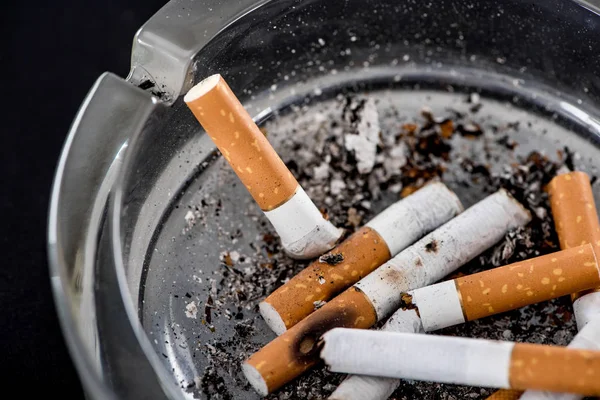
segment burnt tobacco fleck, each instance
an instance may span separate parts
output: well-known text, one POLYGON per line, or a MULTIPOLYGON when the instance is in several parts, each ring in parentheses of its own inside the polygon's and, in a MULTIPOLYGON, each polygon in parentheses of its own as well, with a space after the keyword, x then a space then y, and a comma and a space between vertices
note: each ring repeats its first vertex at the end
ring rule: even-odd
POLYGON ((154 82, 153 82, 148 79, 142 81, 138 86, 140 89, 145 90, 153 88, 155 86, 154 82))
POLYGON ((407 293, 401 293, 400 297, 401 295, 400 309, 405 310, 415 310, 417 314, 418 315, 419 315, 419 311, 417 306, 413 303, 413 299, 411 295, 407 293))
POLYGON ((213 299, 211 295, 209 295, 204 309, 205 315, 205 321, 209 324, 213 323, 212 322, 212 313, 211 311, 213 307, 214 303, 213 299))
POLYGON ((432 252, 436 253, 438 250, 438 244, 437 240, 433 239, 433 240, 425 245, 425 248, 426 252, 432 252))
POLYGON ((335 265, 339 264, 344 261, 344 257, 342 253, 330 253, 319 257, 319 262, 328 264, 329 265, 335 265))

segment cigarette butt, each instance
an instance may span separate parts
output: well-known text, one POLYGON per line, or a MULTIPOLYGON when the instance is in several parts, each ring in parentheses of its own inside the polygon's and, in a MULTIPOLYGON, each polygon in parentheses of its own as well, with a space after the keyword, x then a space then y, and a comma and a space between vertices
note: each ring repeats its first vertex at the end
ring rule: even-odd
POLYGON ((526 225, 530 220, 530 215, 523 206, 504 190, 500 190, 477 203, 400 253, 362 280, 355 284, 374 302, 379 320, 388 316, 400 306, 399 293, 406 291, 406 287, 416 288, 428 285, 445 277, 500 240, 509 229, 526 225))
POLYGON ((600 394, 600 352, 554 346, 453 337, 340 328, 335 328, 323 334, 321 356, 331 371, 389 378, 419 380, 472 386, 491 387, 521 390, 533 389, 575 393, 592 396, 600 394))
POLYGON ((506 266, 459 278, 455 282, 462 301, 463 310, 467 320, 478 319, 492 314, 499 313, 572 293, 576 291, 594 287, 600 283, 600 278, 595 253, 593 247, 587 244, 519 262, 506 266))
MULTIPOLYGON (((589 243, 593 245, 596 250, 600 249, 600 225, 589 176, 583 172, 578 171, 572 172, 568 171, 553 178, 549 184, 547 189, 550 199, 550 203, 555 225, 561 248, 566 249, 571 247, 589 243)), ((600 313, 600 294, 597 287, 572 294, 573 306, 577 326, 580 331, 596 316, 600 313)), ((581 396, 573 394, 548 393, 529 391, 524 394, 522 398, 563 400, 570 399, 580 399, 581 396)), ((497 396, 501 396, 503 391, 499 391, 497 396)), ((497 398, 493 394, 489 399, 497 398)))
MULTIPOLYGON (((596 249, 600 249, 600 225, 589 176, 580 170, 559 175, 553 178, 549 184, 547 189, 550 199, 551 208, 560 245, 562 249, 578 246, 582 244, 591 243, 596 249)), ((572 294, 573 306, 578 329, 582 329, 592 316, 600 311, 600 294, 597 294, 598 288, 586 291, 572 294)))
POLYGON ((549 195, 551 208, 560 245, 562 249, 579 246, 586 243, 591 243, 596 246, 600 246, 600 226, 596 207, 589 177, 585 172, 576 171, 554 177, 550 182, 547 189, 549 195))
POLYGON ((315 261, 285 284, 280 287, 260 303, 260 311, 267 324, 279 335, 313 312, 315 302, 327 301, 348 287, 361 279, 402 250, 423 236, 452 218, 462 211, 462 206, 456 195, 442 183, 436 182, 425 186, 411 195, 393 204, 327 254, 331 258, 338 258, 339 263, 329 263, 322 261, 323 257, 315 261))
POLYGON ((273 225, 280 236, 284 247, 290 256, 297 258, 311 258, 319 255, 333 247, 343 232, 324 219, 317 207, 311 201, 263 134, 221 76, 217 74, 205 79, 192 88, 184 97, 184 101, 219 149, 229 164, 273 225))
POLYGON ((306 337, 313 341, 329 329, 339 326, 347 326, 363 329, 373 326, 377 321, 387 317, 401 302, 399 293, 421 286, 433 283, 473 258, 502 238, 508 230, 529 223, 530 216, 521 205, 506 192, 501 190, 485 198, 407 248, 363 279, 272 341, 244 362, 243 370, 248 380, 257 391, 265 396, 295 378, 318 362, 318 353, 310 351, 305 353, 298 352, 299 343, 306 343, 306 337))
POLYGON ((431 331, 493 315, 597 286, 600 282, 600 275, 593 246, 589 244, 568 249, 501 267, 416 289, 409 292, 410 304, 417 308, 425 331, 431 331))
POLYGON ((549 346, 521 343, 515 345, 511 357, 509 377, 511 388, 523 390, 532 389, 559 392, 575 393, 587 396, 600 396, 600 352, 555 346, 549 346))
POLYGON ((384 241, 378 233, 369 227, 363 227, 329 253, 342 255, 343 260, 340 264, 334 265, 315 261, 265 299, 259 306, 260 312, 267 324, 279 336, 314 311, 316 302, 329 300, 338 293, 369 273, 373 269, 390 259, 390 252, 384 241), (355 272, 354 277, 351 272, 355 272))
POLYGON ((333 327, 339 326, 365 329, 375 324, 376 320, 376 315, 370 302, 361 291, 353 287, 348 289, 318 310, 307 317, 262 348, 261 350, 253 355, 243 364, 242 369, 248 381, 260 395, 265 396, 277 389, 309 369, 319 361, 317 343, 322 334, 333 327))
MULTIPOLYGON (((575 349, 584 349, 597 351, 600 350, 600 319, 598 315, 592 319, 580 330, 567 347, 575 349)), ((578 400, 583 398, 582 394, 572 393, 557 393, 545 391, 527 390, 521 397, 522 400, 578 400)))

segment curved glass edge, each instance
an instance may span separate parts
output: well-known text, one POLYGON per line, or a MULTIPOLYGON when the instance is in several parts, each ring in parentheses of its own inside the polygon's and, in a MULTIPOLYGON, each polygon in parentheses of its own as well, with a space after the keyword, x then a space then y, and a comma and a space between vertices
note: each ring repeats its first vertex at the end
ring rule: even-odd
POLYGON ((137 86, 144 82, 150 82, 152 87, 150 91, 167 104, 171 104, 192 86, 194 75, 193 58, 204 46, 231 23, 272 0, 247 0, 231 1, 209 0, 200 1, 188 0, 171 0, 146 22, 137 32, 133 43, 130 72, 126 80, 137 86))
POLYGON ((116 399, 115 394, 105 383, 98 368, 98 360, 94 358, 90 343, 95 341, 83 336, 94 335, 93 284, 84 285, 83 281, 93 279, 95 245, 97 230, 103 217, 103 206, 115 179, 114 165, 128 138, 145 119, 156 103, 156 99, 111 73, 105 73, 98 78, 88 93, 74 119, 64 144, 55 173, 51 193, 48 218, 47 245, 50 276, 53 295, 63 334, 69 351, 87 395, 95 399, 116 399), (82 306, 92 310, 90 321, 82 323, 82 306), (88 330, 86 334, 81 332, 82 325, 88 330), (122 108, 124 104, 134 104, 134 106, 122 108), (75 184, 79 190, 70 190, 75 184))
POLYGON ((598 15, 600 15, 600 0, 570 0, 577 4, 598 15))

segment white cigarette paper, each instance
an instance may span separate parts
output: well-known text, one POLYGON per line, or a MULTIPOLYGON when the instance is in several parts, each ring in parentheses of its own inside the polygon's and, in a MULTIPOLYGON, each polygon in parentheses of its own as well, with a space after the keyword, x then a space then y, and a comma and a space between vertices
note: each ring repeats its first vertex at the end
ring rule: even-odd
POLYGON ((429 285, 443 278, 499 241, 509 229, 526 225, 531 217, 527 210, 503 189, 502 189, 472 206, 456 217, 424 237, 370 274, 355 285, 369 298, 375 308, 378 320, 383 320, 400 306, 400 298, 398 294, 408 290, 429 285))
MULTIPOLYGON (((385 400, 400 386, 400 380, 391 378, 385 378, 362 375, 349 375, 330 396, 328 400, 385 400)), ((421 321, 415 310, 406 310, 402 318, 397 318, 395 313, 388 319, 381 329, 382 331, 395 332, 418 333, 424 333, 421 321)))
POLYGON ((441 182, 431 182, 415 192, 390 206, 367 223, 366 226, 376 231, 386 243, 392 257, 428 233, 464 210, 459 198, 441 182))
POLYGON ((301 259, 311 258, 330 250, 336 243, 343 231, 327 221, 302 188, 299 186, 296 192, 287 202, 272 210, 263 212, 279 235, 284 249, 291 257, 301 259))
POLYGON ((600 292, 593 291, 595 292, 588 293, 576 299, 573 303, 573 308, 578 330, 580 331, 593 319, 600 315, 600 292))
MULTIPOLYGON (((593 350, 600 350, 600 319, 597 314, 593 319, 588 322, 576 335, 567 347, 571 348, 593 350)), ((585 397, 579 394, 567 393, 558 393, 541 391, 527 390, 520 398, 520 400, 579 400, 585 397)))
POLYGON ((341 328, 334 328, 323 335, 323 347, 321 351, 321 357, 333 372, 349 373, 400 379, 407 379, 485 387, 510 388, 509 371, 513 342, 508 342, 440 336, 427 335, 341 328))

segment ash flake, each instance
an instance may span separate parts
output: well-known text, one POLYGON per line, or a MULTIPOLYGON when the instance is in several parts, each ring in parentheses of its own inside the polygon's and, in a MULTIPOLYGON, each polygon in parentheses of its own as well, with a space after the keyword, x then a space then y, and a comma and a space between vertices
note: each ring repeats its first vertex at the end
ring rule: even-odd
POLYGON ((196 319, 197 317, 197 315, 198 309, 196 304, 195 301, 191 301, 193 302, 188 303, 185 308, 185 313, 187 318, 196 319))

